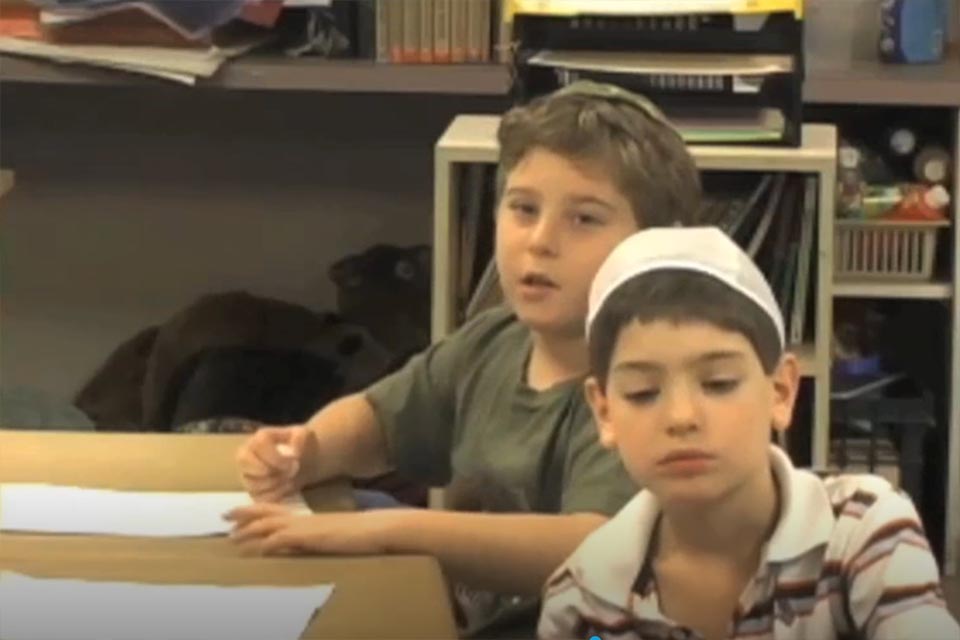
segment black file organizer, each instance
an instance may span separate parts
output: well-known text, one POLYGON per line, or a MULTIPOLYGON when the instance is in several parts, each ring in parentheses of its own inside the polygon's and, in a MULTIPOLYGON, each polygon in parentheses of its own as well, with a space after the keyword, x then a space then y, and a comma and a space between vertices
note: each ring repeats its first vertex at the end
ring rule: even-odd
POLYGON ((872 472, 877 464, 876 445, 878 438, 889 437, 898 451, 901 488, 911 497, 915 504, 920 505, 923 497, 924 443, 928 433, 936 427, 935 408, 934 400, 931 393, 905 377, 868 394, 849 397, 832 397, 831 402, 831 434, 840 441, 838 465, 842 469, 844 465, 846 439, 859 433, 851 425, 857 421, 869 421, 874 429, 866 435, 859 431, 860 436, 868 441, 869 453, 868 465, 872 472))
POLYGON ((542 50, 563 51, 610 51, 664 53, 785 55, 793 59, 791 72, 765 75, 757 93, 737 93, 731 76, 722 76, 722 86, 696 87, 698 82, 671 81, 663 81, 664 74, 615 73, 579 70, 576 77, 616 84, 645 95, 658 105, 668 116, 678 116, 693 108, 703 113, 704 104, 708 104, 718 112, 747 108, 774 108, 781 112, 785 121, 782 138, 772 142, 750 141, 751 145, 799 146, 802 122, 802 87, 804 74, 803 23, 790 12, 767 14, 761 27, 754 30, 738 29, 736 17, 730 14, 707 14, 692 16, 590 16, 564 17, 516 14, 514 20, 511 94, 515 102, 522 103, 560 88, 564 82, 557 70, 530 64, 530 59, 542 50), (677 24, 692 24, 695 19, 696 30, 677 30, 677 24))

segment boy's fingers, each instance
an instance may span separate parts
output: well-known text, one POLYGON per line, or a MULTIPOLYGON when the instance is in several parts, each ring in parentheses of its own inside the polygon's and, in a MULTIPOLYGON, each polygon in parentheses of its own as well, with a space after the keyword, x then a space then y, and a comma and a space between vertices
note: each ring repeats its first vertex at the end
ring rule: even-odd
POLYGON ((287 477, 292 478, 296 476, 300 469, 300 465, 308 434, 306 428, 302 427, 292 427, 286 429, 285 435, 288 439, 284 442, 278 443, 275 448, 277 452, 283 459, 283 468, 287 477))
POLYGON ((294 555, 300 547, 287 531, 279 530, 266 537, 262 542, 260 546, 262 552, 266 555, 294 555))
POLYGON ((245 480, 250 481, 285 478, 288 474, 290 459, 283 456, 277 451, 277 445, 265 439, 257 441, 251 440, 241 448, 236 458, 241 474, 245 480))
POLYGON ((287 428, 263 427, 254 434, 238 451, 236 458, 245 488, 259 501, 278 500, 293 492, 290 480, 299 472, 299 455, 305 445, 307 434, 305 428, 287 428))
POLYGON ((248 479, 259 479, 272 477, 277 475, 276 471, 252 449, 248 443, 237 456, 237 462, 242 475, 248 479))
POLYGON ((256 539, 264 539, 286 526, 285 519, 281 517, 269 517, 240 525, 231 532, 230 537, 233 542, 241 543, 256 539))
POLYGON ((267 517, 285 514, 288 510, 282 505, 264 502, 235 508, 224 514, 224 519, 242 524, 243 523, 267 517))
POLYGON ((309 435, 308 429, 305 427, 293 427, 288 430, 289 434, 288 444, 293 456, 299 461, 302 457, 306 446, 306 442, 309 435))
POLYGON ((250 442, 250 451, 259 461, 272 471, 285 473, 289 466, 290 458, 279 451, 277 446, 287 444, 288 434, 285 429, 281 429, 270 427, 263 427, 255 433, 250 442))
POLYGON ((245 488, 256 504, 265 503, 281 503, 288 499, 290 495, 295 495, 296 491, 288 478, 275 475, 267 478, 245 478, 245 488))
POLYGON ((273 504, 282 503, 290 494, 289 488, 284 485, 288 484, 286 481, 279 483, 275 481, 263 484, 263 488, 258 487, 249 489, 249 493, 256 504, 273 504))
POLYGON ((245 483, 247 491, 256 503, 267 502, 272 502, 273 495, 279 493, 278 484, 277 479, 267 478, 245 478, 245 483))

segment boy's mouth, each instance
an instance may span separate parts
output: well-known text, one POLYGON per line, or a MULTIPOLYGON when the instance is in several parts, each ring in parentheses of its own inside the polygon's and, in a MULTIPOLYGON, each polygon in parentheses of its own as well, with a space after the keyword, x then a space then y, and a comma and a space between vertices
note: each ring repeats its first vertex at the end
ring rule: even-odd
POLYGON ((657 465, 660 470, 668 475, 685 477, 698 476, 709 471, 715 465, 715 456, 703 451, 695 449, 684 449, 674 451, 658 460, 657 465))
POLYGON ((546 276, 540 273, 529 272, 523 276, 520 281, 521 285, 525 287, 536 288, 558 288, 557 284, 546 276))
POLYGON ((658 464, 668 464, 676 462, 681 462, 693 460, 708 460, 715 457, 704 451, 697 449, 688 448, 684 449, 675 450, 664 456, 658 462, 658 464))

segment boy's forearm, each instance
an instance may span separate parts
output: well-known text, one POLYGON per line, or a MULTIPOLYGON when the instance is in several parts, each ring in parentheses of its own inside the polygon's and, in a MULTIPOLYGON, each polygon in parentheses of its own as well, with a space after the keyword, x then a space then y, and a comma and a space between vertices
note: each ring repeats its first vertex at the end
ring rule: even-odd
POLYGON ((333 402, 315 414, 306 424, 311 433, 311 442, 307 450, 305 484, 312 484, 334 477, 374 477, 390 471, 386 444, 379 422, 372 406, 363 394, 353 394, 333 402))
POLYGON ((600 514, 501 514, 411 510, 393 522, 387 545, 391 553, 429 554, 438 558, 449 579, 477 588, 513 595, 539 595, 547 578, 577 547, 588 534, 607 520, 600 514))

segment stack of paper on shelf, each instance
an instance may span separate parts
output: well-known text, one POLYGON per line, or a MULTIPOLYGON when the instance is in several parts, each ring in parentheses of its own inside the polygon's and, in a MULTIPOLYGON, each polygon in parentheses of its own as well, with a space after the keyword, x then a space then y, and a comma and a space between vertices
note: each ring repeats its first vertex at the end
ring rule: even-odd
POLYGON ((0 20, 0 52, 71 64, 83 64, 143 74, 189 84, 213 75, 227 59, 245 52, 263 41, 264 33, 255 27, 269 27, 275 23, 283 6, 280 0, 0 0, 3 10, 0 20))

